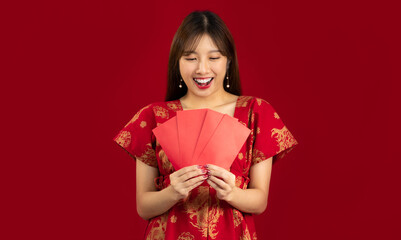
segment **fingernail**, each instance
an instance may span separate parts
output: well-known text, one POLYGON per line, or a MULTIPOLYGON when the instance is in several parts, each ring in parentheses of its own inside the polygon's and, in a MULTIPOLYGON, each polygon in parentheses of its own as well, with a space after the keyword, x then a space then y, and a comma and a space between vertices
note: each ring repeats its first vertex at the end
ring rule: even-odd
POLYGON ((208 175, 203 175, 203 178, 206 179, 208 178, 208 175))
POLYGON ((200 165, 196 166, 200 169, 201 169, 205 166, 200 165))
POLYGON ((207 168, 208 168, 208 165, 205 165, 202 167, 207 168))
POLYGON ((207 170, 206 169, 202 169, 202 173, 205 173, 203 174, 207 173, 207 170))
POLYGON ((210 176, 211 175, 211 171, 209 170, 207 170, 207 174, 210 176))

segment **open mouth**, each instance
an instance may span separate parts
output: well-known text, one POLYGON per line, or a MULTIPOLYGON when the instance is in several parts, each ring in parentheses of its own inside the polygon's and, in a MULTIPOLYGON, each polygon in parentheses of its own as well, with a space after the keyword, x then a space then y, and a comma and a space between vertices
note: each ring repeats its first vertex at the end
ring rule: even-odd
POLYGON ((211 78, 193 78, 193 79, 197 85, 202 87, 206 86, 210 84, 214 78, 213 77, 211 78))

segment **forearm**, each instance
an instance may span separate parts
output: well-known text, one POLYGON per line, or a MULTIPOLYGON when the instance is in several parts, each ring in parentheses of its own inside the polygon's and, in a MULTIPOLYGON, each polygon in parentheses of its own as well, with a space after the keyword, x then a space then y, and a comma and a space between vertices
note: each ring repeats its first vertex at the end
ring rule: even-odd
POLYGON ((230 200, 226 201, 232 206, 243 212, 251 213, 256 214, 260 214, 264 212, 267 206, 267 193, 264 193, 262 190, 258 189, 246 189, 244 190, 237 187, 235 187, 231 195, 230 200))
POLYGON ((155 217, 164 213, 167 211, 179 201, 173 191, 171 185, 166 188, 160 191, 156 191, 146 192, 137 197, 137 209, 138 213, 143 219, 147 220, 151 218, 155 217))

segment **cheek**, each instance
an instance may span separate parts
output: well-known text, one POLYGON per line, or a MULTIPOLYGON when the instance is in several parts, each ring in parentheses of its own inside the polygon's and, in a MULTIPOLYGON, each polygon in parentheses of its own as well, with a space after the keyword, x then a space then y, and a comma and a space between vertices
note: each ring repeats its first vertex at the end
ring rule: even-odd
POLYGON ((184 72, 185 72, 186 67, 182 60, 179 60, 178 66, 179 64, 179 70, 181 74, 184 72))
POLYGON ((224 64, 219 64, 215 66, 214 69, 213 69, 216 74, 221 75, 225 75, 226 71, 226 65, 224 64))
POLYGON ((193 70, 194 72, 194 67, 190 64, 186 63, 180 63, 179 67, 181 75, 192 74, 193 70))
POLYGON ((221 61, 223 62, 216 63, 215 68, 216 71, 220 73, 225 73, 227 69, 227 63, 225 61, 221 61))

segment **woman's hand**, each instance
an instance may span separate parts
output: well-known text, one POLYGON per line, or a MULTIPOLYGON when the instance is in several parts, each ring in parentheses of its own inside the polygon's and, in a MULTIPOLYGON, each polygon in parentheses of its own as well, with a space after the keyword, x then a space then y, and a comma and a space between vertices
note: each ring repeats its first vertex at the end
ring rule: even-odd
POLYGON ((196 165, 185 167, 171 174, 170 175, 170 181, 171 187, 173 191, 177 201, 183 199, 184 199, 188 196, 190 191, 200 185, 208 178, 207 171, 203 166, 196 165))
POLYGON ((209 177, 207 181, 209 185, 213 187, 216 191, 216 194, 219 199, 222 200, 229 202, 233 199, 233 195, 235 191, 237 188, 235 185, 235 175, 232 173, 223 168, 216 166, 217 165, 208 164, 207 167, 209 177))

